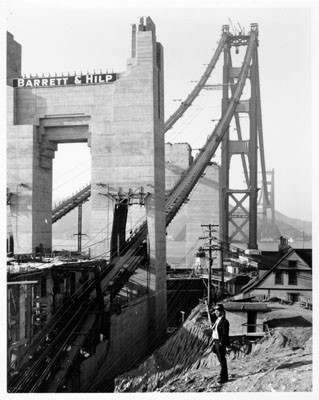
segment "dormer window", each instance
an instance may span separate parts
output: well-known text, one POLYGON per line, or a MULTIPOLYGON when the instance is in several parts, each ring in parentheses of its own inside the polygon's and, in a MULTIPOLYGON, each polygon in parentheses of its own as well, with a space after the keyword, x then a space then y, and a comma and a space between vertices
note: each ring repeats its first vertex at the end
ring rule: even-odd
POLYGON ((297 266, 297 260, 288 260, 288 267, 291 268, 296 268, 297 266))

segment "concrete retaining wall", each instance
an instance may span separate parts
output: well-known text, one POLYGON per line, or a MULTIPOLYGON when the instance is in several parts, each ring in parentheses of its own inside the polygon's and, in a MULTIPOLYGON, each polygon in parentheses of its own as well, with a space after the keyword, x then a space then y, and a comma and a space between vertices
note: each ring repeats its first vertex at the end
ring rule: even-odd
POLYGON ((110 348, 108 350, 108 343, 105 341, 97 346, 96 353, 81 364, 81 375, 80 380, 82 388, 89 386, 89 392, 94 391, 103 387, 107 387, 114 377, 125 371, 132 369, 146 354, 148 350, 147 344, 148 340, 149 298, 145 296, 131 303, 129 307, 122 310, 121 314, 111 316, 110 348))

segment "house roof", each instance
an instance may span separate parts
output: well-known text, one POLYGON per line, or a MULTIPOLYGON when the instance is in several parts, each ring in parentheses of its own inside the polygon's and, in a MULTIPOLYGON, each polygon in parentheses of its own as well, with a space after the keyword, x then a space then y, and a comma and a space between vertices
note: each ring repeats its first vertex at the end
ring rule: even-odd
POLYGON ((267 252, 263 252, 262 253, 259 259, 258 266, 259 269, 268 270, 273 267, 273 266, 276 262, 282 258, 282 254, 278 254, 280 253, 277 251, 275 252, 271 251, 267 252))
MULTIPOLYGON (((279 265, 290 255, 295 252, 311 267, 305 258, 300 254, 303 254, 303 251, 297 250, 293 248, 289 248, 289 249, 273 266, 258 279, 258 277, 257 277, 253 279, 246 285, 242 287, 242 293, 246 293, 258 285, 274 271, 277 267, 279 265)), ((308 257, 309 259, 309 255, 307 252, 306 258, 308 257)), ((312 254, 312 251, 310 250, 311 254, 312 254)))
POLYGON ((296 253, 312 268, 312 249, 295 249, 296 253))
MULTIPOLYGON (((277 251, 263 251, 260 257, 258 265, 259 269, 266 270, 268 270, 272 268, 276 262, 280 260, 283 256, 283 254, 277 251)), ((292 249, 310 266, 308 267, 312 267, 312 249, 298 249, 290 247, 288 251, 292 249)))
POLYGON ((249 288, 257 282, 259 281, 258 276, 255 277, 248 282, 247 284, 242 287, 241 292, 241 293, 245 293, 247 290, 245 289, 249 288))

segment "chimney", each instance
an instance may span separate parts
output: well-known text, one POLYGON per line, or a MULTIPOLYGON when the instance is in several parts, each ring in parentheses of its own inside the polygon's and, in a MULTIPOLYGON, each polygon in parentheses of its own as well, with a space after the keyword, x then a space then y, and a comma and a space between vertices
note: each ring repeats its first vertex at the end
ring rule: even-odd
POLYGON ((288 243, 288 239, 282 236, 280 236, 279 241, 278 250, 279 254, 284 254, 288 251, 290 247, 288 243))

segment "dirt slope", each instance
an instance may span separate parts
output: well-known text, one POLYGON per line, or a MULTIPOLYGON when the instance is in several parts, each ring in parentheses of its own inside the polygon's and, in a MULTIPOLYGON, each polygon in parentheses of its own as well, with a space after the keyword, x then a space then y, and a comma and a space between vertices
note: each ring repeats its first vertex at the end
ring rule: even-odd
POLYGON ((135 370, 122 375, 116 379, 115 392, 255 392, 307 392, 312 390, 312 312, 298 307, 274 305, 272 311, 267 314, 268 321, 273 321, 274 326, 272 334, 252 344, 242 340, 233 341, 228 357, 229 381, 222 385, 218 385, 219 366, 215 356, 211 351, 210 346, 211 342, 210 333, 204 313, 204 306, 198 306, 180 329, 135 370), (309 323, 302 326, 302 320, 309 323))

